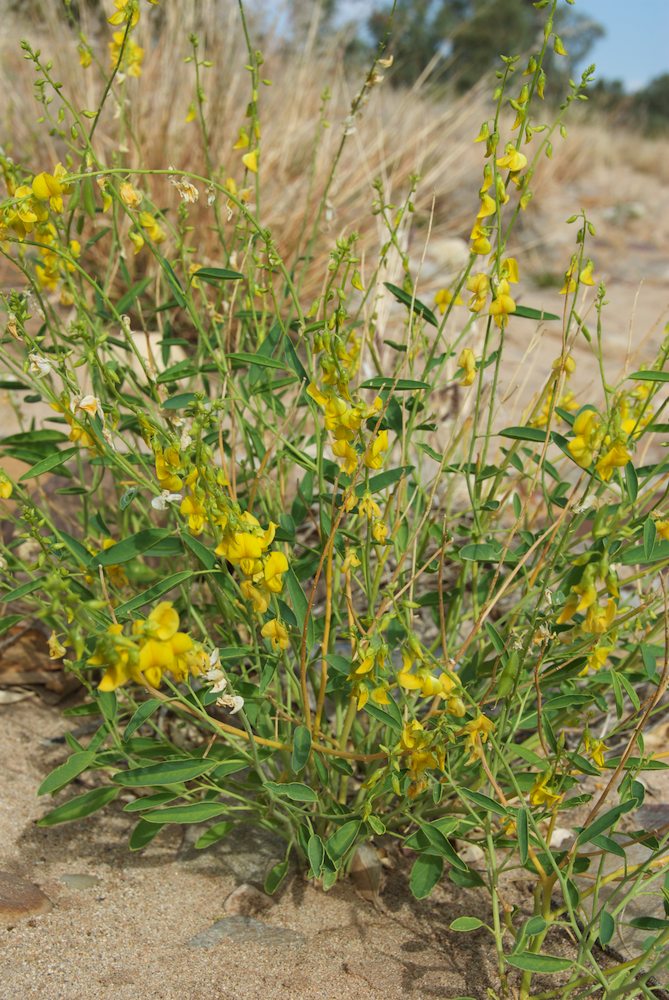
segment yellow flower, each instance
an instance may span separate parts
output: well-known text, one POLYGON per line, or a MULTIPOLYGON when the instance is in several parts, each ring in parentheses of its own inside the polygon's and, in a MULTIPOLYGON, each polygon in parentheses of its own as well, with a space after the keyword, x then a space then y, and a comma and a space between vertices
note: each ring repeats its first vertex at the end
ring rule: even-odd
POLYGON ((204 529, 205 523, 205 510, 203 506, 195 497, 191 496, 183 499, 180 505, 180 513, 188 516, 188 522, 190 531, 196 535, 201 534, 204 529))
POLYGON ((447 289, 441 289, 436 293, 434 301, 442 316, 446 311, 448 307, 453 300, 455 305, 462 305, 463 301, 460 295, 456 295, 455 300, 453 294, 447 289))
POLYGON ((519 272, 516 258, 505 258, 501 263, 501 276, 511 283, 518 283, 519 279, 519 272))
POLYGON ((289 567, 287 558, 283 552, 275 551, 268 555, 265 561, 263 570, 264 580, 264 586, 272 593, 280 593, 283 586, 283 575, 287 572, 289 567))
POLYGON ((277 619, 272 619, 264 624, 261 630, 261 635, 266 638, 270 639, 272 645, 275 650, 283 650, 288 649, 290 644, 287 630, 281 621, 277 619))
POLYGON ((258 170, 258 161, 259 155, 257 149, 256 149, 246 154, 242 157, 242 162, 249 171, 256 174, 258 170))
POLYGON ((13 485, 4 472, 0 469, 0 499, 6 500, 10 498, 13 492, 13 485))
POLYGON ((563 796, 554 792, 547 786, 550 779, 550 775, 547 771, 539 778, 535 782, 530 792, 530 801, 532 805, 544 805, 549 808, 560 802, 563 796))
POLYGON ((464 386, 469 386, 473 384, 476 374, 476 363, 473 351, 466 347, 461 353, 458 359, 458 364, 463 371, 463 375, 459 383, 464 386))
POLYGON ((372 527, 372 534, 375 541, 380 544, 385 544, 388 532, 388 527, 383 520, 374 520, 372 527))
POLYGON ((358 454, 349 442, 343 439, 332 441, 332 450, 334 455, 342 460, 342 471, 347 475, 351 475, 355 472, 358 462, 358 454))
POLYGON ((68 191, 68 186, 62 182, 67 172, 59 162, 54 169, 54 174, 43 172, 36 175, 32 183, 32 192, 39 201, 48 201, 52 211, 63 212, 63 194, 68 191))
POLYGON ((361 515, 365 516, 369 519, 376 518, 380 518, 381 512, 379 505, 374 500, 369 492, 365 492, 359 504, 358 510, 361 515))
POLYGON ((506 279, 502 279, 499 283, 494 299, 490 307, 490 314, 495 317, 495 322, 500 328, 504 326, 508 320, 508 316, 514 312, 516 308, 516 303, 509 294, 510 288, 509 283, 506 279))
POLYGON ((110 24, 115 26, 130 22, 130 26, 133 27, 137 24, 139 17, 139 9, 138 0, 114 0, 114 6, 117 10, 107 19, 110 24))
POLYGON ((598 767, 603 768, 605 764, 604 752, 606 751, 606 745, 602 740, 593 739, 587 731, 584 738, 584 748, 591 758, 598 767))
POLYGON ((141 203, 143 195, 135 189, 131 183, 126 181, 120 184, 119 193, 122 200, 127 207, 136 210, 141 203))
POLYGON ((513 173, 516 173, 524 168, 527 164, 527 158, 521 153, 514 148, 513 144, 510 143, 505 146, 505 155, 496 160, 497 166, 503 169, 507 169, 513 173))
POLYGON ((172 603, 168 601, 162 601, 150 613, 147 620, 148 624, 148 630, 152 636, 162 641, 172 638, 179 628, 179 615, 173 607, 172 603))
POLYGON ((614 598, 610 598, 604 607, 598 604, 591 606, 588 610, 583 626, 583 630, 594 635, 600 635, 608 631, 612 624, 615 618, 617 610, 617 606, 614 598))
POLYGON ((364 465, 368 468, 376 471, 382 467, 384 458, 389 446, 387 429, 379 432, 371 443, 366 449, 363 458, 364 465))
POLYGON ((55 631, 52 631, 48 639, 49 658, 55 660, 61 659, 65 656, 66 648, 58 639, 55 631))
POLYGON ((486 230, 477 222, 474 226, 470 235, 472 243, 471 249, 474 254, 481 255, 487 255, 491 250, 491 244, 486 230))
POLYGON ((145 245, 145 241, 141 234, 133 230, 131 230, 128 235, 134 246, 134 255, 138 254, 145 245))
POLYGON ((245 127, 241 127, 239 133, 238 139, 234 144, 232 148, 235 149, 243 149, 249 147, 250 142, 247 130, 245 127))
POLYGON ((164 230, 150 212, 143 211, 139 213, 138 221, 140 225, 147 233, 152 241, 157 244, 162 243, 166 238, 166 234, 164 230))
POLYGON ((481 196, 481 206, 476 219, 482 219, 495 214, 496 210, 496 200, 486 193, 481 196))
POLYGON ((480 312, 485 306, 490 286, 489 278, 486 274, 481 273, 470 276, 467 280, 467 289, 473 293, 469 306, 470 310, 476 312, 480 312))
MULTIPOLYGON (((669 520, 656 520, 655 524, 657 535, 663 540, 669 540, 669 520)), ((0 482, 0 496, 2 496, 2 485, 0 482)))
POLYGON ((575 436, 569 443, 568 450, 579 466, 586 468, 592 463, 597 434, 600 428, 600 418, 596 411, 588 409, 582 411, 575 419, 572 430, 575 436))
POLYGON ((596 463, 596 470, 602 480, 607 481, 611 479, 614 468, 623 468, 630 460, 631 456, 623 444, 619 443, 615 443, 596 463))
POLYGON ((481 714, 475 719, 471 720, 465 724, 461 731, 466 733, 465 745, 470 751, 469 762, 473 761, 479 758, 483 755, 482 745, 487 741, 489 735, 494 729, 494 723, 483 714, 481 714))
POLYGON ((118 63, 123 48, 123 53, 119 68, 129 76, 137 78, 141 76, 144 53, 144 49, 131 38, 126 38, 124 49, 123 45, 125 36, 124 30, 113 33, 112 39, 108 44, 110 59, 110 63, 112 70, 118 63))
POLYGON ((155 454, 155 460, 156 476, 161 489, 170 492, 178 491, 182 486, 182 480, 177 473, 181 470, 181 459, 178 451, 175 447, 171 446, 164 450, 158 449, 155 454))

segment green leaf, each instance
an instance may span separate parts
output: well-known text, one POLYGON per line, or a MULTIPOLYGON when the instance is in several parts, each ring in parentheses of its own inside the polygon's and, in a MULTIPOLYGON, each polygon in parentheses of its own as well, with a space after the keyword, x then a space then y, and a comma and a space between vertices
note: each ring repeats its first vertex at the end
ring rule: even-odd
POLYGON ((118 617, 122 617, 143 606, 154 601, 171 590, 192 577, 194 575, 192 570, 186 570, 177 573, 165 578, 116 608, 116 613, 118 617))
POLYGON ((443 859, 430 855, 422 855, 417 858, 412 867, 410 877, 410 888, 413 896, 417 899, 427 898, 442 876, 443 872, 443 859))
POLYGON ((37 794, 42 795, 55 792, 68 784, 76 777, 89 768, 95 759, 96 754, 92 751, 86 750, 73 754, 62 764, 50 772, 38 788, 37 794))
POLYGON ((171 823, 186 824, 203 822, 229 811, 229 805, 219 802, 203 801, 187 805, 169 806, 143 815, 142 819, 150 823, 164 824, 171 823))
POLYGON ((212 569, 216 566, 217 560, 215 553, 209 549, 197 539, 186 532, 181 537, 184 544, 206 569, 212 569))
POLYGON ((75 456, 79 449, 74 447, 60 451, 56 451, 50 455, 38 462, 29 469, 19 478, 18 482, 23 482, 33 478, 37 477, 43 473, 51 471, 67 462, 75 456))
POLYGON ((262 355, 243 352, 239 352, 226 355, 229 360, 244 364, 258 367, 285 370, 287 365, 283 362, 271 357, 267 357, 262 355))
POLYGON ((118 787, 105 787, 94 789, 71 799, 56 808, 37 821, 37 827, 48 827, 62 823, 81 819, 97 811, 116 798, 120 791, 118 787))
POLYGON ((431 389, 432 388, 429 383, 422 381, 410 379, 395 379, 391 377, 383 376, 377 376, 367 380, 360 384, 359 388, 390 389, 397 391, 411 391, 431 389))
POLYGON ((611 940, 615 931, 615 921, 612 915, 607 910, 602 910, 600 914, 599 931, 599 940, 602 946, 606 946, 611 940))
POLYGON ((317 801, 317 794, 312 788, 305 784, 300 782, 294 782, 280 783, 272 781, 265 781, 264 786, 272 792, 280 796, 286 797, 294 801, 311 803, 317 801))
POLYGON ((228 821, 223 821, 212 826, 203 834, 199 838, 194 845, 195 849, 199 850, 204 849, 217 842, 228 834, 235 824, 228 821))
POLYGON ((489 796, 479 792, 475 792, 464 788, 459 791, 465 798, 479 806, 482 810, 504 817, 508 815, 508 810, 494 799, 489 796))
POLYGON ((388 470, 370 478, 367 484, 360 484, 356 489, 356 495, 360 497, 366 492, 376 493, 397 482, 414 469, 414 465, 407 465, 388 470))
MULTIPOLYGON (((290 566, 285 578, 286 585, 291 604, 297 620, 300 631, 304 628, 304 624, 308 608, 308 602, 303 590, 292 566, 290 566)), ((307 626, 307 643, 309 647, 312 646, 315 640, 315 634, 313 618, 310 614, 307 626)))
POLYGON ((638 495, 638 479, 636 471, 631 461, 624 466, 624 473, 628 496, 633 504, 636 500, 638 495))
POLYGON ((364 711, 371 716, 397 732, 401 732, 403 727, 403 722, 401 714, 397 705, 391 698, 387 705, 379 706, 369 700, 364 707, 364 711))
POLYGON ((506 956, 507 963, 514 967, 525 971, 545 973, 550 974, 568 970, 573 967, 573 960, 550 955, 536 954, 529 952, 526 952, 515 955, 510 955, 506 956))
POLYGON ((468 561, 485 562, 498 562, 502 553, 502 546, 497 542, 490 542, 488 543, 470 543, 463 546, 459 551, 460 558, 468 561))
POLYGON ((307 847, 307 854, 313 875, 316 879, 320 876, 325 856, 325 849, 321 838, 316 834, 312 834, 309 839, 307 847))
POLYGON ((429 847, 423 850, 431 852, 437 851, 438 855, 448 860, 454 867, 463 871, 467 871, 468 866, 461 859, 441 829, 434 823, 420 823, 420 831, 427 840, 429 847))
POLYGON ((158 699, 153 698, 142 703, 136 710, 129 721, 126 727, 122 737, 124 741, 129 739, 153 713, 161 706, 162 702, 158 699))
POLYGON ((162 408, 168 410, 176 410, 185 408, 198 398, 196 393, 190 392, 184 392, 173 395, 162 403, 162 408))
POLYGON ((333 862, 337 862, 342 858, 355 842, 361 825, 360 821, 356 820, 350 820, 333 832, 326 842, 325 847, 327 854, 333 862))
POLYGON ((138 532, 126 538, 107 549, 97 554, 94 560, 94 565, 100 565, 104 566, 117 565, 131 561, 134 557, 148 551, 162 541, 171 537, 172 532, 165 529, 154 529, 150 528, 138 532))
POLYGON ((24 616, 19 614, 10 615, 0 618, 0 635, 1 635, 23 620, 24 616))
POLYGON ((170 366, 162 371, 158 376, 156 380, 157 384, 162 384, 180 381, 182 379, 193 378, 197 373, 197 369, 191 360, 182 360, 170 366))
POLYGON ((450 930, 458 932, 467 932, 475 930, 485 926, 484 922, 478 918, 470 916, 464 916, 454 919, 449 926, 450 930))
POLYGON ((653 553, 655 546, 657 535, 655 523, 653 519, 650 517, 645 520, 643 534, 643 551, 645 559, 648 561, 652 559, 653 553))
POLYGON ((644 370, 635 372, 627 376, 628 381, 634 379, 636 380, 662 382, 663 383, 669 382, 669 372, 653 370, 644 370))
POLYGON ((528 859, 529 847, 528 813, 526 808, 518 808, 516 815, 516 827, 519 851, 519 858, 522 865, 525 865, 528 859))
POLYGON ((266 894, 273 895, 277 890, 286 877, 289 866, 289 860, 287 857, 284 861, 280 862, 272 867, 266 876, 263 887, 266 894))
POLYGON ((630 926, 644 930, 663 930, 669 927, 669 920, 650 916, 639 916, 630 920, 630 926))
POLYGON ((142 849, 150 843, 161 830, 162 826, 157 824, 149 823, 142 819, 140 819, 134 828, 129 839, 129 848, 134 851, 142 849))
POLYGON ((561 320, 558 315, 534 309, 534 308, 518 305, 511 314, 522 318, 526 318, 536 320, 561 320))
POLYGON ((293 737, 293 745, 291 766, 294 773, 299 773, 307 763, 311 750, 312 739, 310 730, 306 726, 302 725, 296 728, 293 737))
POLYGON ((42 586, 42 579, 35 579, 27 582, 0 596, 0 603, 9 603, 17 600, 33 592, 42 586))
POLYGON ((239 272, 225 268, 207 267, 199 269, 191 275, 191 278, 197 278, 205 281, 214 284, 220 281, 234 281, 242 279, 245 276, 239 272))
POLYGON ((115 784, 125 787, 148 787, 174 784, 188 781, 200 776, 211 770, 218 763, 214 758, 196 759, 184 758, 116 772, 112 779, 115 784))
POLYGON ((165 791, 156 793, 151 795, 141 796, 127 803, 123 807, 123 812, 143 812, 148 809, 163 805, 180 797, 176 791, 165 791))
POLYGON ((397 300, 424 318, 428 324, 438 329, 439 323, 434 313, 422 302, 406 292, 401 288, 389 282, 384 282, 384 286, 394 295, 397 300))
POLYGON ((540 429, 527 426, 512 426, 499 431, 499 435, 505 437, 513 439, 541 443, 545 442, 546 438, 546 432, 540 429))
POLYGON ((594 821, 580 832, 575 843, 579 845, 590 841, 613 825, 618 819, 622 815, 637 807, 637 803, 636 799, 631 799, 626 802, 616 805, 594 821))

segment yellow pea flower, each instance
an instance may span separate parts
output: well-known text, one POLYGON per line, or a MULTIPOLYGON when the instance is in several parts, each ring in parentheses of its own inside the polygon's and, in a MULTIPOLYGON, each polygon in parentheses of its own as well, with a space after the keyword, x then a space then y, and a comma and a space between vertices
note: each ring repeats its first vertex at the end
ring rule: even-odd
POLYGON ((152 241, 157 244, 162 243, 166 238, 166 232, 159 224, 156 219, 152 216, 150 212, 142 211, 139 215, 138 220, 139 224, 147 233, 152 241))
POLYGON ((257 149, 256 149, 246 154, 242 158, 242 162, 249 171, 253 173, 258 173, 258 166, 259 154, 257 149))
POLYGON ((141 192, 137 191, 131 183, 127 181, 122 183, 119 188, 119 192, 121 199, 127 207, 136 210, 141 203, 143 196, 141 192))
POLYGON ((623 444, 619 443, 615 443, 597 462, 595 468, 601 479, 607 481, 611 479, 614 468, 622 468, 630 461, 631 456, 623 444))
POLYGON ((440 312, 443 315, 453 300, 455 305, 462 305, 463 301, 460 295, 456 295, 455 300, 453 294, 447 289, 441 289, 436 293, 434 301, 440 312))
POLYGON ((377 470, 382 467, 385 454, 389 449, 388 430, 382 430, 377 434, 375 438, 365 451, 363 461, 366 467, 373 470, 377 470))
POLYGON ((503 169, 507 169, 514 174, 525 168, 527 164, 527 157, 515 149, 512 143, 508 143, 505 148, 505 155, 496 160, 497 166, 503 169))
POLYGON ((484 308, 490 288, 490 282, 489 277, 485 274, 482 273, 470 276, 467 280, 467 289, 473 293, 469 303, 470 311, 479 312, 484 308))
POLYGON ((281 621, 274 619, 265 623, 261 630, 261 635, 265 638, 269 638, 274 649, 277 650, 283 650, 288 649, 290 644, 287 630, 281 621))
POLYGON ((463 371, 463 375, 459 383, 464 386, 469 386, 473 384, 476 374, 476 363, 473 351, 469 347, 462 350, 458 360, 458 365, 463 371))
POLYGON ((494 318, 497 325, 501 328, 507 323, 509 315, 515 312, 516 306, 515 302, 509 293, 510 290, 509 283, 506 279, 502 279, 499 283, 496 293, 490 308, 490 313, 494 318))
POLYGON ((474 254, 481 255, 487 255, 491 250, 491 244, 486 230, 477 222, 471 231, 470 238, 472 245, 471 249, 474 254))
POLYGON ((162 601, 151 612, 148 617, 149 632, 154 637, 162 641, 165 641, 172 638, 179 628, 179 616, 170 601, 162 601))
POLYGON ((4 472, 0 469, 0 499, 6 500, 10 498, 13 492, 13 485, 4 472))
POLYGON ((62 181, 67 172, 59 162, 54 169, 54 174, 43 172, 36 175, 32 182, 32 192, 39 201, 48 201, 52 211, 63 212, 63 194, 67 192, 68 186, 62 181))

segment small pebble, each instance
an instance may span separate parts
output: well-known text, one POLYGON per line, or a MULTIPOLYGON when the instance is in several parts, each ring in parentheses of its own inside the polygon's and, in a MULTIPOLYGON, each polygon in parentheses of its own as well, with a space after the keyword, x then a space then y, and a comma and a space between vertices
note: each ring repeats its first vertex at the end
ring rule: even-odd
POLYGON ((273 899, 249 883, 243 883, 233 890, 225 900, 224 909, 227 914, 249 916, 267 909, 273 905, 273 899))
POLYGON ((47 912, 52 908, 52 904, 48 897, 35 885, 22 877, 6 871, 0 871, 0 919, 5 922, 47 912))
POLYGON ((210 927, 196 935, 188 943, 190 947, 199 948, 211 948, 224 939, 239 941, 253 941, 259 944, 273 947, 294 944, 303 944, 305 940, 304 936, 298 932, 284 928, 269 925, 248 916, 238 915, 232 915, 219 920, 210 927))
POLYGON ((88 889, 99 884, 100 880, 98 877, 83 873, 74 873, 62 875, 60 881, 70 888, 80 890, 88 889))

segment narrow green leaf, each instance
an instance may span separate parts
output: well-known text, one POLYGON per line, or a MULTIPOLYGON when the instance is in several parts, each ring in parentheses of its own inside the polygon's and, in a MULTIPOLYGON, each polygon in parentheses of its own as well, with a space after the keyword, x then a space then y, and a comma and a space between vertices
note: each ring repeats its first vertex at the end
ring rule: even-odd
POLYGON ((618 819, 622 815, 637 807, 637 803, 635 799, 631 799, 626 802, 618 804, 596 819, 579 833, 576 842, 579 845, 590 841, 613 825, 618 819))
POLYGON ((360 384, 359 388, 388 389, 399 391, 408 391, 427 390, 432 388, 429 383, 423 381, 410 379, 395 379, 391 377, 383 376, 375 376, 360 384))
POLYGON ((2 635, 23 620, 24 616, 19 614, 10 615, 0 618, 0 635, 2 635))
POLYGON ((149 823, 142 819, 140 819, 133 829, 129 839, 129 848, 133 851, 140 850, 149 844, 161 830, 162 826, 158 824, 149 823))
POLYGON ((125 787, 149 787, 174 784, 188 781, 202 775, 211 770, 218 763, 214 758, 196 759, 184 758, 116 772, 112 779, 115 784, 125 787))
POLYGON ((638 494, 638 479, 636 471, 631 461, 624 466, 624 473, 627 491, 629 497, 632 503, 636 501, 638 494))
POLYGON ((525 865, 528 859, 529 847, 529 836, 528 813, 525 808, 518 808, 516 815, 516 825, 519 853, 519 858, 522 865, 525 865))
POLYGON ((62 465, 74 457, 78 453, 78 448, 74 447, 60 451, 56 451, 38 462, 29 469, 19 478, 19 482, 23 482, 55 469, 62 465))
POLYGON ((187 304, 182 287, 170 263, 163 257, 154 251, 156 257, 166 277, 167 281, 171 288, 175 299, 178 305, 184 308, 187 304))
POLYGON ((384 286, 394 295, 397 300, 411 309, 427 321, 426 322, 437 329, 440 325, 433 311, 420 301, 399 287, 389 282, 384 282, 384 286))
POLYGON ((669 928, 669 920, 650 916, 639 916, 630 920, 630 926, 643 930, 653 931, 654 930, 664 930, 669 928))
POLYGON ((606 946, 611 940, 615 931, 615 921, 612 915, 607 910, 602 910, 600 914, 599 931, 599 940, 602 946, 606 946))
POLYGON ((443 859, 430 855, 422 855, 417 858, 412 867, 410 877, 410 888, 413 896, 417 899, 427 898, 441 878, 443 873, 443 859))
POLYGON ((9 603, 19 599, 33 592, 42 586, 43 582, 41 578, 27 582, 0 596, 0 603, 9 603))
POLYGON ((573 960, 550 955, 536 954, 529 952, 526 952, 515 955, 506 955, 506 961, 513 967, 526 971, 550 974, 568 970, 573 967, 573 960))
POLYGON ((483 921, 478 918, 470 916, 464 916, 454 919, 449 926, 450 930, 458 932, 469 932, 480 928, 486 926, 483 921))
POLYGON ((264 786, 275 794, 288 798, 294 801, 311 803, 317 801, 317 794, 312 788, 305 784, 300 782, 294 782, 280 783, 272 781, 265 781, 264 786))
POLYGON ((310 730, 306 726, 302 725, 296 728, 293 737, 293 745, 291 766, 294 773, 299 773, 307 763, 311 750, 312 739, 310 730))
POLYGON ((316 878, 320 877, 323 864, 325 857, 325 850, 322 839, 316 834, 312 834, 309 839, 307 847, 307 853, 312 873, 316 878))
POLYGON ((220 281, 234 281, 242 279, 245 276, 241 273, 227 268, 207 267, 198 269, 190 276, 214 284, 220 281))
POLYGON ((540 429, 527 426, 512 426, 499 431, 499 435, 505 437, 513 439, 541 443, 545 442, 546 438, 546 432, 540 429))
POLYGON ((558 315, 528 307, 518 305, 511 314, 519 317, 542 321, 551 320, 561 320, 558 315))
POLYGON ((212 826, 195 842, 194 847, 198 850, 204 849, 223 838, 234 828, 234 823, 227 821, 223 821, 212 826))
POLYGON ((116 613, 119 618, 124 616, 146 604, 153 602, 194 575, 192 570, 185 570, 177 573, 165 578, 116 608, 116 613))
POLYGON ((62 764, 49 773, 38 788, 37 794, 42 795, 55 792, 64 787, 80 774, 89 768, 95 759, 95 752, 87 750, 73 754, 62 764))
POLYGON ((266 876, 263 887, 266 895, 273 895, 277 890, 286 877, 289 866, 289 859, 288 858, 272 867, 266 876))
POLYGON ((184 392, 173 395, 162 403, 162 408, 168 410, 175 410, 184 409, 198 398, 196 393, 192 392, 184 392))
POLYGON ((203 801, 187 805, 170 806, 150 812, 142 816, 143 820, 150 823, 164 824, 171 823, 186 824, 203 822, 229 811, 229 805, 219 802, 203 801))
POLYGON ((164 805, 169 802, 173 801, 179 797, 177 791, 167 791, 139 797, 127 803, 123 807, 123 812, 143 812, 151 808, 164 805))
POLYGON ((128 740, 162 704, 161 700, 153 698, 146 701, 139 705, 127 725, 123 734, 123 741, 128 740))
POLYGON ((652 558, 657 536, 657 532, 654 520, 649 516, 644 523, 643 536, 643 551, 646 561, 652 560, 652 558))
POLYGON ((150 528, 138 532, 126 538, 107 549, 97 554, 94 560, 94 565, 100 565, 104 566, 117 565, 131 561, 134 557, 148 551, 162 541, 171 537, 171 531, 164 529, 154 529, 150 528))
POLYGON ((271 357, 267 357, 262 355, 243 352, 238 352, 225 355, 229 360, 248 365, 265 368, 286 370, 286 363, 271 357))
POLYGON ((37 826, 48 827, 62 823, 81 819, 97 811, 116 798, 120 791, 119 787, 105 787, 94 789, 71 799, 56 808, 37 821, 37 826))
POLYGON ((636 380, 662 382, 663 383, 669 382, 669 372, 653 370, 644 370, 635 372, 627 376, 628 380, 636 380))
POLYGON ((361 826, 360 821, 354 820, 350 820, 333 832, 326 842, 325 847, 327 854, 334 863, 338 862, 347 852, 355 842, 361 826))

